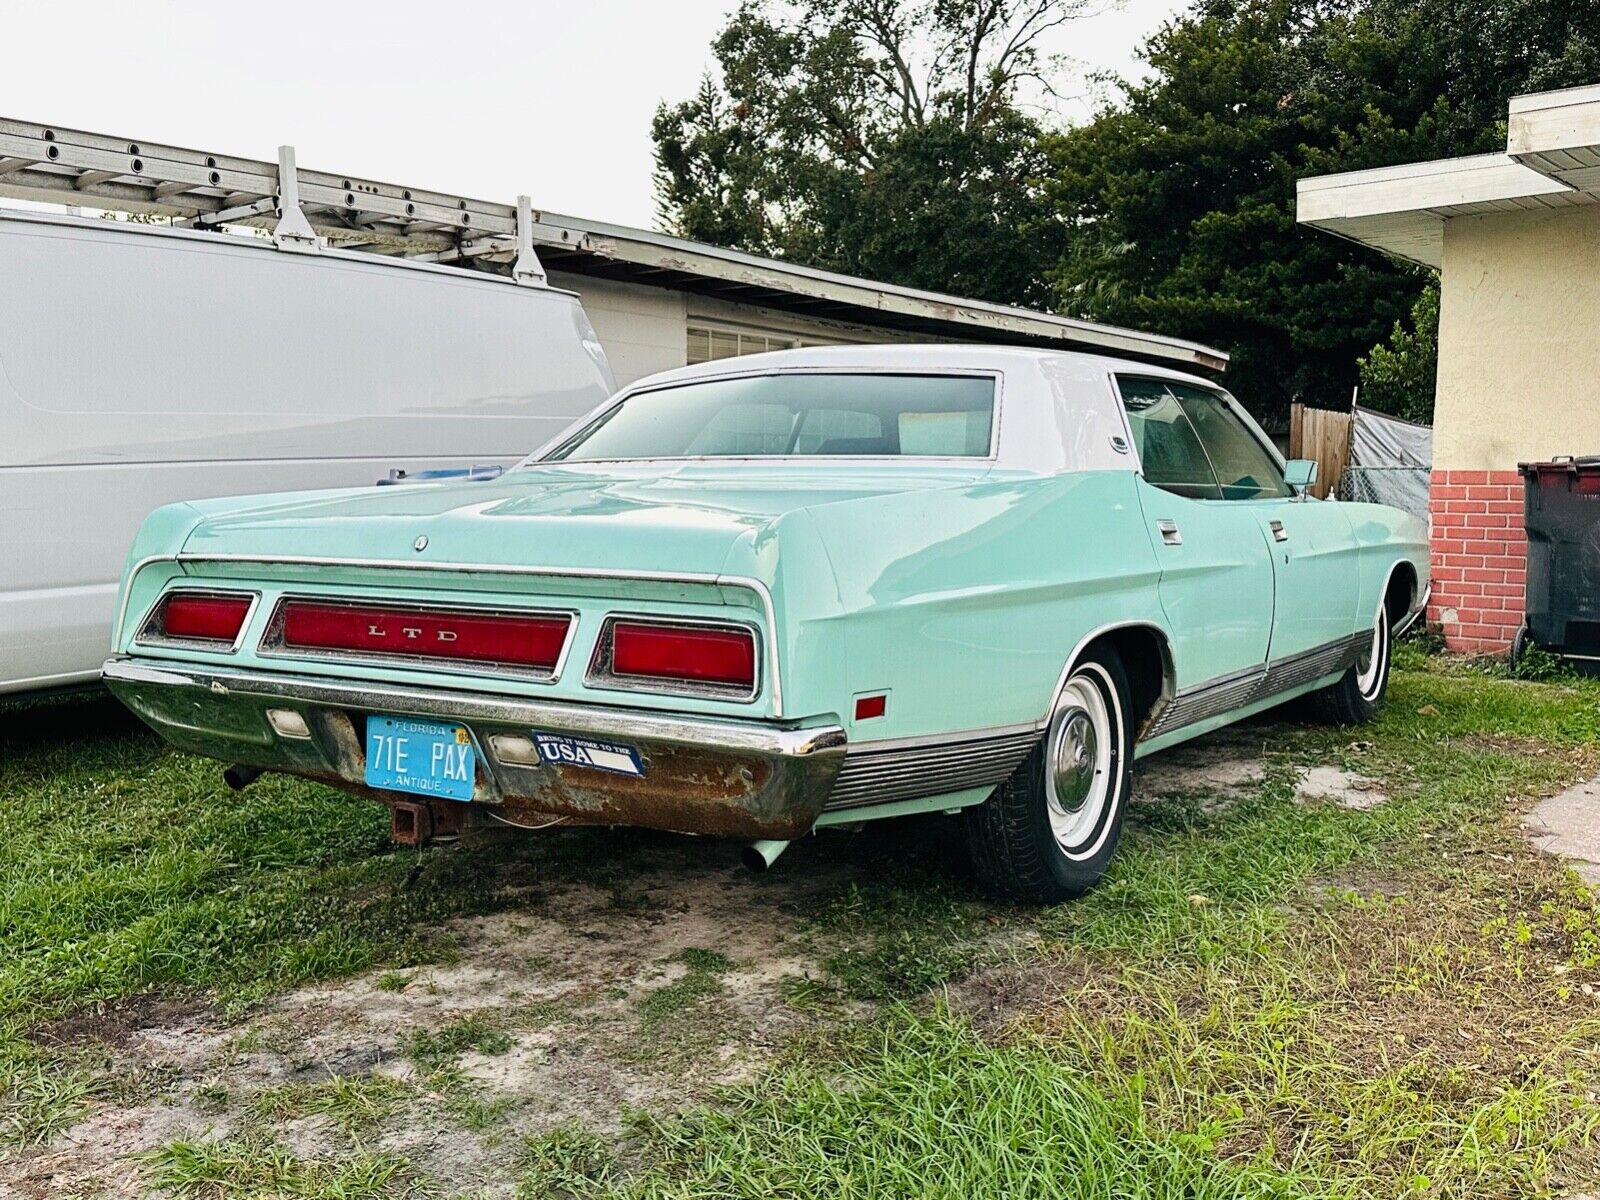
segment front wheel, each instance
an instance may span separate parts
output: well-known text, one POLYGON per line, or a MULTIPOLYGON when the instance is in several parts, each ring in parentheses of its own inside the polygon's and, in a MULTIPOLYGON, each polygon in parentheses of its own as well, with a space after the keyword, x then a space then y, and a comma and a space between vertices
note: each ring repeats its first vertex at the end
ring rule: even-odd
POLYGON ((1390 672, 1391 630, 1386 604, 1380 602, 1368 651, 1334 683, 1308 696, 1312 711, 1318 719, 1330 724, 1355 725, 1367 723, 1374 718, 1385 697, 1390 672))
POLYGON ((1131 711, 1126 673, 1116 652, 1108 647, 1087 653, 1065 682, 1044 739, 988 800, 965 811, 967 833, 979 879, 992 892, 1032 904, 1053 904, 1079 896, 1104 874, 1118 843, 1131 784, 1131 711))

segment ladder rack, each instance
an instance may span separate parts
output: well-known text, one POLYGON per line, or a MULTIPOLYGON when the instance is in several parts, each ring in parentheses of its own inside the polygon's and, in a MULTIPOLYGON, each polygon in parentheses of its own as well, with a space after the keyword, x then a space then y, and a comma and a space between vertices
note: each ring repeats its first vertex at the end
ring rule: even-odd
POLYGON ((510 274, 518 283, 543 286, 546 275, 534 249, 535 240, 571 247, 575 232, 544 225, 525 196, 511 205, 298 168, 292 146, 280 147, 278 161, 259 161, 0 118, 0 197, 168 217, 176 225, 202 229, 241 224, 271 230, 280 249, 314 253, 326 245, 422 261, 451 263, 510 274))

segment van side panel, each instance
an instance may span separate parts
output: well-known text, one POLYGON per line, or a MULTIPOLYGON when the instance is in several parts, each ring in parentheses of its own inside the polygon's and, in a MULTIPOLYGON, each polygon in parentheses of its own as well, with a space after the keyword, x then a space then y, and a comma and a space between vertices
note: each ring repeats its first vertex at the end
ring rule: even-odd
POLYGON ((610 371, 576 296, 454 270, 333 252, 317 255, 288 254, 259 239, 168 230, 116 222, 9 213, 0 216, 0 694, 92 680, 108 648, 112 601, 126 552, 144 515, 172 500, 371 484, 391 471, 513 462, 601 403, 611 391, 610 371))

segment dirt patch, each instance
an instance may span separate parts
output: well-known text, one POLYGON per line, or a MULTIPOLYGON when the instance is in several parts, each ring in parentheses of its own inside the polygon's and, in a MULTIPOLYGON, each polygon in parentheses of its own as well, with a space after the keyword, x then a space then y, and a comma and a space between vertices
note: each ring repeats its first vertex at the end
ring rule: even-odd
MULTIPOLYGON (((1204 810, 1220 809, 1259 789, 1266 779, 1270 751, 1285 744, 1286 736, 1271 725, 1247 726, 1239 730, 1228 730, 1160 752, 1140 761, 1135 769, 1134 802, 1180 798, 1198 800, 1204 810)), ((1376 781, 1336 766, 1322 765, 1300 769, 1296 792, 1304 802, 1327 801, 1349 809, 1371 809, 1389 798, 1376 781)))
POLYGON ((807 947, 808 916, 865 867, 849 850, 850 835, 836 834, 798 844, 775 872, 759 878, 718 865, 717 845, 669 838, 632 855, 622 880, 530 888, 524 902, 490 916, 450 921, 437 934, 453 947, 449 962, 402 971, 381 971, 288 992, 232 1025, 206 1006, 145 996, 55 1023, 39 1035, 50 1046, 104 1045, 111 1061, 85 1117, 47 1146, 22 1152, 0 1168, 0 1194, 8 1183, 22 1196, 142 1195, 141 1169, 128 1157, 172 1141, 271 1132, 301 1157, 350 1152, 349 1135, 325 1115, 277 1121, 262 1115, 262 1101, 287 1088, 387 1076, 404 1084, 402 1107, 360 1134, 365 1149, 403 1155, 422 1173, 464 1193, 509 1197, 514 1189, 522 1138, 574 1118, 600 1133, 619 1131, 629 1107, 677 1108, 721 1085, 750 1078, 809 1018, 784 1000, 786 980, 823 973, 807 947), (464 1028, 485 1032, 461 1052, 428 1058, 417 1051, 417 1036, 464 1028))
POLYGON ((33 1039, 46 1047, 78 1047, 99 1044, 115 1050, 125 1049, 147 1031, 162 1029, 181 1029, 202 1026, 216 1017, 212 1005, 200 998, 146 993, 94 1006, 60 1019, 42 1024, 32 1032, 33 1039))
POLYGON ((1303 773, 1297 785, 1297 795, 1303 800, 1317 800, 1331 802, 1341 807, 1356 810, 1368 810, 1388 800, 1388 796, 1376 781, 1337 767, 1323 765, 1310 768, 1303 773))
POLYGON ((1270 730, 1249 726, 1243 730, 1226 730, 1140 759, 1134 770, 1133 800, 1137 803, 1173 798, 1195 798, 1208 808, 1224 805, 1258 788, 1264 779, 1266 751, 1270 743, 1270 730))
POLYGON ((1024 963, 994 964, 976 969, 945 990, 952 1010, 967 1018, 980 1033, 991 1039, 1002 1037, 1018 1023, 1061 1003, 1085 990, 1094 975, 1107 969, 1103 963, 1096 965, 1073 956, 1024 963))
POLYGON ((1539 802, 1524 818, 1524 826, 1535 848, 1544 853, 1565 859, 1576 873, 1588 884, 1600 887, 1600 777, 1595 777, 1539 802))

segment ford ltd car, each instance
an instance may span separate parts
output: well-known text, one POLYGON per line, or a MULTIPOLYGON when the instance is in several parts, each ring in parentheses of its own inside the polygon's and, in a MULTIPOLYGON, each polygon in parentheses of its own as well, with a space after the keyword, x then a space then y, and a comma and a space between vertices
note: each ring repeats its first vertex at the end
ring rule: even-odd
POLYGON ((199 501, 162 507, 146 520, 126 568, 107 684, 174 746, 222 760, 235 787, 268 770, 314 778, 391 806, 396 840, 414 844, 494 827, 629 825, 746 840, 752 866, 816 828, 930 811, 961 815, 980 877, 993 889, 1038 904, 1075 896, 1105 871, 1126 817, 1133 760, 1300 695, 1328 720, 1366 721, 1385 698, 1392 637, 1422 608, 1427 582, 1426 532, 1415 518, 1387 507, 1311 499, 1312 463, 1283 460, 1246 411, 1214 382, 1150 365, 1079 354, 977 346, 812 348, 702 364, 639 381, 499 479, 199 501))

